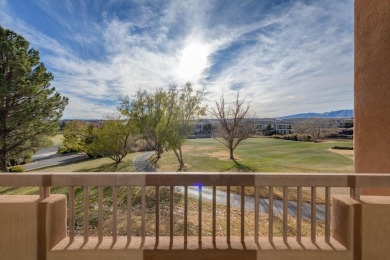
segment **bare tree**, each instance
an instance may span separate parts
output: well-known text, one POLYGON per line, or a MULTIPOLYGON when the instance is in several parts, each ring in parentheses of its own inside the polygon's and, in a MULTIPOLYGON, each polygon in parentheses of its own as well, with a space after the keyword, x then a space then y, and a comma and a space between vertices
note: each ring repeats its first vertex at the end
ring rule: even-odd
POLYGON ((221 97, 219 102, 215 101, 216 108, 211 110, 211 113, 218 119, 219 123, 219 127, 215 128, 213 132, 213 137, 224 145, 229 149, 230 153, 230 159, 234 161, 234 151, 239 144, 244 140, 250 137, 254 133, 255 125, 253 115, 250 111, 250 103, 246 103, 244 99, 240 100, 239 94, 238 92, 236 98, 232 105, 228 104, 228 105, 225 104, 225 100, 223 96, 221 97))

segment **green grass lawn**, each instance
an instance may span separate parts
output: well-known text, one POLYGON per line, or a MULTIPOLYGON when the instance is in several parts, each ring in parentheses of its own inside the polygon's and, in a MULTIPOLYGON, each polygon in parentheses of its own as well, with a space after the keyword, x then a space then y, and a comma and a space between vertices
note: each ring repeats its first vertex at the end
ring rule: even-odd
MULTIPOLYGON (((248 171, 271 172, 347 172, 352 170, 352 158, 330 151, 331 147, 336 145, 343 146, 352 146, 351 141, 315 143, 307 143, 266 138, 251 138, 240 145, 236 150, 235 155, 238 161, 234 162, 228 159, 228 150, 217 141, 213 139, 198 139, 188 140, 184 148, 184 155, 189 171, 248 171)), ((139 153, 128 154, 121 164, 116 165, 112 160, 107 158, 91 159, 60 166, 44 168, 36 171, 41 172, 134 172, 133 161, 139 153)), ((122 236, 126 231, 125 219, 126 191, 123 187, 118 190, 119 204, 119 232, 122 236)), ((90 191, 90 217, 89 224, 92 234, 96 234, 97 213, 96 211, 97 191, 96 187, 92 187, 90 191)), ((83 215, 81 204, 83 203, 82 190, 79 186, 76 190, 76 231, 78 235, 82 235, 83 215)), ((153 233, 154 201, 155 195, 153 189, 149 187, 147 191, 147 208, 151 210, 147 211, 147 230, 153 233)), ((177 162, 173 153, 166 152, 156 165, 161 169, 175 171, 177 167, 177 162)), ((196 234, 197 208, 197 200, 189 199, 190 210, 189 219, 189 234, 196 234)), ((34 187, 11 188, 3 186, 0 190, 0 194, 38 194, 38 189, 34 187)), ((136 214, 140 206, 140 190, 137 186, 133 191, 133 209, 136 214)), ((168 234, 169 229, 168 220, 163 217, 168 215, 168 210, 161 215, 160 224, 163 229, 162 234, 168 234)), ((104 214, 105 222, 103 226, 107 227, 105 234, 110 235, 110 208, 104 214)), ((112 205, 111 188, 105 186, 105 205, 112 205)), ((208 214, 206 219, 211 219, 211 203, 204 202, 202 214, 208 214)), ((175 194, 175 208, 182 212, 182 194, 175 194)), ((276 235, 280 235, 282 224, 279 216, 274 216, 276 235)), ((218 215, 222 220, 217 223, 224 223, 226 210, 224 206, 218 205, 218 215)), ((170 207, 163 207, 164 203, 168 205, 168 191, 161 191, 161 209, 170 207)), ((138 234, 140 214, 133 219, 133 233, 138 234)), ((264 215, 262 224, 264 236, 267 232, 268 216, 264 215)), ((294 234, 294 227, 295 219, 289 217, 289 225, 290 235, 294 234)), ((68 194, 67 188, 53 188, 52 193, 68 194)), ((304 233, 309 235, 310 225, 304 221, 304 233)), ((246 226, 246 235, 252 235, 253 226, 246 226)), ((283 195, 281 190, 275 189, 275 198, 279 198, 283 195)), ((209 234, 210 223, 204 223, 205 234, 209 234)), ((233 217, 232 227, 239 227, 239 223, 234 221, 241 219, 233 217)), ((254 219, 253 212, 246 212, 246 218, 254 219)), ((175 228, 176 232, 182 231, 180 222, 175 228)), ((311 197, 304 192, 304 200, 309 201, 311 197)), ((254 190, 250 189, 244 192, 248 195, 252 195, 254 190)), ((319 233, 323 234, 323 223, 318 228, 319 233)), ((232 234, 239 235, 239 229, 234 229, 232 234)), ((224 227, 219 227, 221 234, 225 232, 224 227)), ((239 209, 233 209, 237 214, 239 216, 239 209)), ((267 197, 265 190, 261 197, 267 197)), ((322 198, 317 198, 317 202, 322 202, 322 198)), ((289 200, 295 200, 292 196, 289 200)), ((248 221, 249 225, 253 222, 248 221)))
MULTIPOLYGON (((187 166, 187 171, 212 172, 237 171, 274 172, 352 172, 353 159, 350 155, 340 154, 339 151, 334 152, 330 148, 335 145, 342 146, 352 146, 352 141, 340 141, 316 143, 309 143, 267 138, 252 138, 245 141, 236 149, 235 153, 236 161, 232 161, 228 159, 229 154, 227 149, 217 141, 213 139, 189 139, 183 149, 184 155, 187 166)), ((117 165, 109 158, 91 159, 60 166, 44 168, 35 171, 40 172, 134 172, 133 160, 140 153, 133 153, 126 156, 122 163, 117 165)), ((157 163, 157 167, 161 170, 172 171, 176 171, 178 166, 175 155, 171 152, 165 152, 162 157, 157 163)), ((21 188, 18 193, 21 194, 30 194, 36 192, 36 189, 28 188, 21 188)), ((7 188, 1 188, 0 194, 6 193, 11 194, 15 190, 7 188)), ((275 189, 275 198, 282 198, 282 190, 275 189)), ((267 190, 261 190, 261 197, 267 197, 267 190)), ((253 189, 244 192, 248 195, 253 195, 253 189)), ((310 196, 304 195, 304 200, 310 200, 310 196)), ((232 192, 236 192, 235 186, 232 192)), ((240 192, 238 187, 237 192, 240 192)), ((291 197, 292 200, 296 198, 291 197)))
MULTIPOLYGON (((133 153, 128 155, 124 158, 122 162, 116 165, 113 160, 107 158, 91 159, 86 160, 58 166, 50 167, 38 169, 31 172, 134 172, 135 170, 133 165, 133 161, 135 157, 139 155, 139 153, 133 153)), ((19 188, 7 187, 0 187, 0 194, 5 194, 12 195, 16 194, 23 195, 27 195, 38 194, 38 187, 23 187, 19 188)), ((60 189, 56 189, 56 193, 65 193, 66 188, 62 188, 60 189)), ((17 173, 21 175, 21 176, 29 174, 28 172, 25 173, 17 173)))
POLYGON ((90 159, 85 160, 68 164, 51 167, 44 168, 35 170, 32 172, 134 172, 135 170, 133 165, 133 161, 135 157, 139 155, 139 153, 131 153, 126 156, 117 166, 114 161, 108 158, 90 159))
POLYGON ((49 138, 52 142, 52 146, 61 146, 63 145, 64 137, 62 133, 60 133, 54 136, 49 138))
MULTIPOLYGON (((268 138, 251 138, 242 142, 235 151, 236 162, 229 160, 229 156, 228 149, 216 140, 212 139, 188 139, 183 148, 184 156, 187 167, 187 171, 214 172, 235 171, 276 172, 352 172, 353 158, 352 154, 342 154, 338 151, 333 151, 329 148, 336 145, 341 146, 352 146, 352 141, 347 140, 317 143, 292 141, 268 138)), ((132 164, 133 160, 139 153, 134 153, 127 156, 122 163, 116 166, 113 161, 107 158, 95 159, 72 163, 67 165, 45 168, 36 171, 65 172, 132 172, 134 169, 132 164)), ((165 152, 157 163, 157 166, 160 170, 177 171, 178 165, 175 155, 171 152, 165 152)), ((60 134, 52 138, 53 142, 57 145, 61 144, 64 137, 60 134)))
MULTIPOLYGON (((133 161, 135 157, 139 155, 139 153, 131 153, 126 156, 117 166, 114 161, 108 158, 90 159, 85 160, 71 163, 62 165, 44 168, 33 170, 33 172, 134 172, 133 161)), ((63 145, 63 141, 64 139, 63 134, 58 134, 50 138, 54 146, 59 146, 63 145)))
MULTIPOLYGON (((187 171, 203 171, 208 172, 241 171, 272 172, 352 172, 353 159, 349 156, 346 156, 332 152, 330 148, 335 145, 344 146, 352 146, 352 141, 341 141, 323 142, 317 143, 292 141, 267 138, 250 138, 237 147, 235 151, 236 162, 229 160, 229 156, 228 149, 214 139, 189 139, 183 148, 185 160, 187 167, 187 171)), ((176 171, 178 166, 175 155, 171 152, 163 154, 162 158, 157 163, 157 167, 162 170, 176 171)))

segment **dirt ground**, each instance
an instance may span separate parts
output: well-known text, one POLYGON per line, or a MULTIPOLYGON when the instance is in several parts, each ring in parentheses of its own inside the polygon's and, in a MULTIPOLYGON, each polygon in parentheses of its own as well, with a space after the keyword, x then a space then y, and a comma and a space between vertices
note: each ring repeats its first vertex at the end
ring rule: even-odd
POLYGON ((353 150, 342 150, 334 149, 330 149, 328 150, 334 153, 340 154, 341 155, 349 157, 347 158, 352 158, 353 160, 354 152, 353 150))
MULTIPOLYGON (((331 188, 331 196, 334 195, 349 195, 350 193, 350 189, 346 187, 347 188, 341 187, 335 187, 331 188)), ((324 201, 325 195, 325 188, 321 187, 319 187, 316 189, 317 197, 323 198, 324 201)), ((311 188, 309 187, 304 187, 301 189, 305 192, 309 193, 311 192, 311 188)))

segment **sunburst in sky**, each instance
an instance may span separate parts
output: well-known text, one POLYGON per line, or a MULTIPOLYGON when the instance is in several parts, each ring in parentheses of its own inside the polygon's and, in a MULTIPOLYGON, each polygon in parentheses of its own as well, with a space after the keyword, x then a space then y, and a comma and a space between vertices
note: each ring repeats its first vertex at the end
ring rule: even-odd
POLYGON ((198 43, 194 43, 190 42, 184 46, 179 57, 179 64, 176 72, 178 77, 182 79, 182 80, 195 81, 200 77, 207 67, 208 63, 208 56, 211 54, 206 44, 198 43))
POLYGON ((306 112, 321 112, 353 108, 353 0, 249 1, 234 0, 230 1, 177 0, 157 1, 147 1, 110 0, 104 1, 0 0, 0 24, 24 36, 40 53, 41 59, 55 76, 52 85, 71 100, 64 114, 64 118, 101 118, 115 111, 120 95, 132 95, 139 89, 167 88, 172 83, 181 85, 190 80, 197 88, 205 88, 207 94, 205 103, 211 105, 223 94, 226 99, 234 98, 237 90, 250 101, 257 117, 273 117, 306 112))

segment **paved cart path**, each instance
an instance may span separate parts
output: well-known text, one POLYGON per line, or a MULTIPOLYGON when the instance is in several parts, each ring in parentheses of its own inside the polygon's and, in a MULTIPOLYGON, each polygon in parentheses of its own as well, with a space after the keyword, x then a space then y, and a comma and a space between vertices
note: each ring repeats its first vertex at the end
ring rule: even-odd
POLYGON ((26 171, 30 171, 42 168, 54 166, 71 163, 87 159, 89 157, 85 154, 79 153, 57 154, 58 146, 48 148, 44 148, 40 150, 32 157, 32 161, 28 164, 22 165, 26 171))
POLYGON ((145 152, 141 154, 135 158, 133 163, 134 167, 137 172, 155 172, 156 170, 148 161, 151 156, 156 153, 153 151, 148 151, 150 152, 145 152))
MULTIPOLYGON (((134 159, 134 166, 137 172, 156 172, 156 169, 150 164, 148 160, 155 152, 145 152, 134 159)), ((231 192, 231 207, 241 208, 241 195, 231 192)), ((283 215, 283 201, 278 199, 274 199, 274 214, 283 215)), ((310 219, 311 217, 311 204, 305 202, 302 206, 302 214, 303 218, 310 219)), ((268 199, 259 199, 259 204, 260 212, 268 215, 269 203, 268 199)), ((217 190, 216 193, 217 198, 216 199, 217 203, 221 205, 226 205, 226 200, 227 196, 225 191, 221 191, 217 190)), ((202 187, 202 199, 212 202, 212 188, 206 187, 202 187)), ((318 220, 325 220, 325 206, 322 204, 317 204, 316 207, 317 212, 316 216, 318 220)), ((296 216, 297 208, 297 203, 294 201, 288 201, 288 214, 294 217, 296 216)), ((254 197, 250 196, 245 196, 245 209, 248 210, 254 211, 254 197)), ((194 198, 198 198, 199 194, 199 188, 195 186, 190 186, 188 189, 188 195, 194 198)), ((332 188, 332 194, 349 194, 349 188, 332 188)), ((324 188, 317 188, 317 195, 321 195, 324 196, 324 188)), ((179 186, 174 188, 178 192, 183 193, 185 188, 179 186)), ((310 192, 310 188, 305 187, 302 189, 310 192)))

